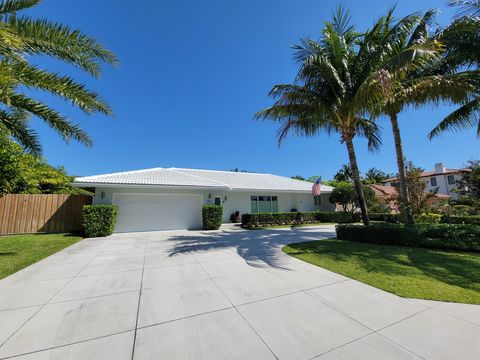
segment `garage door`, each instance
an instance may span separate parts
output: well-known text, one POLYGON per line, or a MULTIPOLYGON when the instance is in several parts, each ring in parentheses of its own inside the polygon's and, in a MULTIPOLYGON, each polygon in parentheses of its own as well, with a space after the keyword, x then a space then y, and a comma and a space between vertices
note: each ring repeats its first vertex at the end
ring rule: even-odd
POLYGON ((114 204, 119 207, 117 223, 115 228, 115 232, 124 232, 147 231, 189 229, 201 228, 201 209, 202 199, 200 195, 140 194, 114 194, 114 204))

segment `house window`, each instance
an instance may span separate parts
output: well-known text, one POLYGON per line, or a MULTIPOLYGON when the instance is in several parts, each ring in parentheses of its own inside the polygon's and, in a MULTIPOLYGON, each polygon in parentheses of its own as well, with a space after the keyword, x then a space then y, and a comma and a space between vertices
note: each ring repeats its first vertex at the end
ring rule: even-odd
POLYGON ((437 183, 437 179, 435 177, 431 177, 433 178, 430 178, 430 183, 432 187, 434 187, 438 186, 437 183))
POLYGON ((251 196, 251 213, 263 213, 278 212, 278 196, 260 195, 258 196, 251 196))
POLYGON ((315 195, 314 198, 314 205, 316 206, 320 206, 321 204, 321 196, 319 195, 315 195))
POLYGON ((453 185, 455 184, 455 180, 454 175, 448 175, 447 178, 448 184, 453 185))

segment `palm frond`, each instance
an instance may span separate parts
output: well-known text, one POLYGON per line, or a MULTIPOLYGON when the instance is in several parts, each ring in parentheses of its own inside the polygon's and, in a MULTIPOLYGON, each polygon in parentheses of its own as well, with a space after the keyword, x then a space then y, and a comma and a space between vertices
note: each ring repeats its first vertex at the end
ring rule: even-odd
POLYGON ((457 0, 449 2, 451 3, 448 5, 459 8, 456 14, 457 17, 476 17, 480 16, 480 1, 478 0, 457 0))
POLYGON ((13 14, 19 11, 27 9, 32 7, 38 4, 42 0, 4 0, 0 1, 0 15, 9 14, 13 14))
POLYGON ((477 136, 480 136, 480 97, 477 96, 472 100, 462 106, 458 109, 453 112, 446 117, 428 134, 429 140, 437 136, 446 131, 456 131, 464 129, 473 127, 477 127, 477 136))
POLYGON ((22 147, 30 153, 37 155, 41 154, 41 146, 39 142, 37 133, 28 126, 28 116, 25 112, 19 111, 12 111, 0 110, 0 132, 5 133, 13 137, 20 143, 22 147))

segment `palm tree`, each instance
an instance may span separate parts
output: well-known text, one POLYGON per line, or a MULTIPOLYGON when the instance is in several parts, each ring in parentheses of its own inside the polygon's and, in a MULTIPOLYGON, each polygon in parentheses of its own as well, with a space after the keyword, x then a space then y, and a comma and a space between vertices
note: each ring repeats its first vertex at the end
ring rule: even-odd
POLYGON ((334 176, 334 180, 339 181, 350 182, 352 179, 353 178, 352 171, 349 165, 344 164, 341 168, 334 176))
POLYGON ((468 78, 474 89, 469 91, 463 100, 455 102, 461 106, 444 118, 429 134, 430 140, 446 131, 453 131, 475 127, 477 128, 477 135, 480 136, 480 85, 478 81, 478 75, 480 68, 480 1, 470 0, 451 1, 450 5, 458 8, 457 17, 451 24, 441 31, 436 34, 437 39, 445 45, 446 50, 441 62, 437 65, 437 72, 450 75, 461 74, 468 78))
MULTIPOLYGON (((300 67, 295 84, 276 85, 269 94, 276 99, 273 106, 257 113, 256 118, 279 122, 281 126, 278 135, 280 144, 291 131, 296 135, 313 136, 324 131, 328 134, 336 133, 340 134, 340 141, 346 145, 353 179, 359 202, 364 224, 370 224, 353 142, 355 137, 365 137, 368 141, 368 149, 377 150, 381 144, 379 128, 373 120, 377 107, 391 96, 392 88, 388 75, 411 64, 411 52, 420 54, 432 51, 421 46, 416 46, 392 55, 388 43, 380 43, 370 46, 370 37, 376 36, 377 28, 385 22, 384 16, 372 27, 374 29, 360 36, 350 24, 350 15, 340 7, 331 22, 326 23, 319 41, 304 39, 300 45, 295 46, 296 58, 300 63, 300 67)), ((393 31, 402 32, 404 27, 404 21, 399 21, 393 31)))
POLYGON ((37 5, 41 0, 0 0, 0 103, 4 106, 0 107, 0 131, 13 137, 26 149, 37 154, 42 150, 36 134, 29 126, 29 117, 34 116, 42 120, 58 133, 67 141, 74 139, 86 145, 92 144, 90 138, 77 124, 46 104, 31 97, 25 90, 30 89, 44 91, 67 101, 87 114, 100 113, 111 115, 113 110, 98 95, 70 77, 47 71, 29 62, 30 57, 38 55, 50 57, 71 64, 94 77, 101 76, 101 63, 116 64, 117 58, 93 38, 61 24, 42 19, 34 19, 28 16, 18 16, 19 12, 37 5))

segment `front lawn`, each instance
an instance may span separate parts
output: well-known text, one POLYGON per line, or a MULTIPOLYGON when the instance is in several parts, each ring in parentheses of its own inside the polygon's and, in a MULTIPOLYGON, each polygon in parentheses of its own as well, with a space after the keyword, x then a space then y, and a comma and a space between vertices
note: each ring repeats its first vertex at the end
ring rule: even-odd
POLYGON ((54 253, 79 241, 82 237, 66 234, 36 234, 34 235, 16 235, 0 236, 0 279, 4 278, 54 253))
POLYGON ((480 304, 480 254, 443 251, 416 248, 352 242, 333 239, 327 240, 293 244, 284 247, 283 251, 292 256, 359 281, 404 297, 444 301, 480 304))

